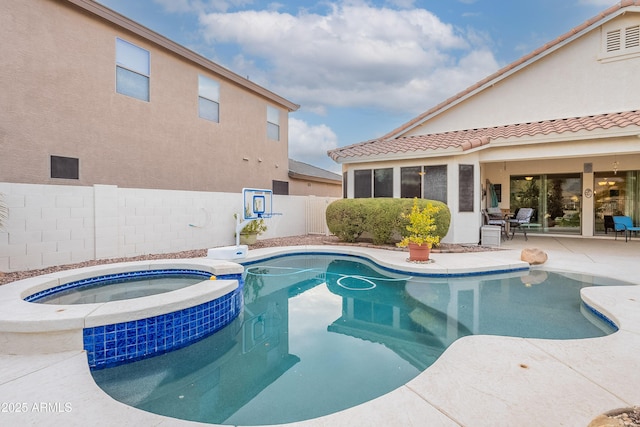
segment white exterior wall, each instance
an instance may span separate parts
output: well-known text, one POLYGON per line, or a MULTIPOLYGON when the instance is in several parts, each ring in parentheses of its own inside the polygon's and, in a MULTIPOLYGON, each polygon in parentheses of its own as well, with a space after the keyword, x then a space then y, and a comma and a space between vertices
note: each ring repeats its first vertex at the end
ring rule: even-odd
POLYGON ((4 200, 9 209, 9 217, 3 230, 0 230, 0 271, 17 271, 53 265, 84 261, 91 258, 94 252, 93 213, 93 192, 90 187, 48 186, 0 183, 0 192, 4 193, 4 200))
MULTIPOLYGON (((234 212, 242 213, 242 194, 168 190, 132 189, 103 185, 90 187, 0 183, 0 190, 9 209, 9 218, 0 234, 0 272, 29 270, 96 259, 104 259, 174 252, 235 244, 234 232, 235 226, 234 212)), ((262 239, 306 234, 305 210, 308 196, 273 196, 274 217, 266 220, 267 230, 262 239)))
POLYGON ((348 198, 354 198, 354 171, 364 169, 393 168, 393 198, 401 198, 401 176, 400 171, 402 167, 447 165, 447 182, 448 196, 447 205, 451 214, 450 228, 446 236, 442 239, 442 243, 460 243, 477 244, 479 240, 479 231, 482 224, 481 210, 482 192, 480 181, 479 153, 475 152, 464 156, 454 157, 446 157, 399 161, 362 163, 349 165, 347 169, 347 194, 348 198), (458 178, 459 170, 458 165, 474 165, 474 182, 476 186, 474 190, 474 212, 459 212, 458 188, 459 182, 458 178))
POLYGON ((569 43, 459 104, 431 119, 423 125, 411 130, 404 136, 497 126, 509 124, 533 122, 542 120, 583 116, 604 113, 636 110, 640 107, 640 85, 632 84, 640 73, 640 56, 610 61, 602 55, 602 33, 621 26, 637 25, 640 21, 640 13, 633 13, 615 19, 605 25, 602 29, 598 28, 569 43))

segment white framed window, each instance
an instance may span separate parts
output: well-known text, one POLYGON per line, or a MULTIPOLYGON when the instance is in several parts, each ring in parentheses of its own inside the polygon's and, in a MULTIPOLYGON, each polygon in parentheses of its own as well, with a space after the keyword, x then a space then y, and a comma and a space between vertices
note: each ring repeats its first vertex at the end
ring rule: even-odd
POLYGON ((280 113, 279 109, 271 106, 267 106, 267 137, 272 140, 279 141, 280 139, 280 113))
POLYGON ((198 109, 199 117, 214 122, 219 123, 219 94, 220 90, 219 83, 205 76, 199 75, 198 78, 198 109))
POLYGON ((146 50, 119 38, 116 38, 116 91, 121 94, 139 99, 145 101, 149 102, 150 55, 149 51, 146 50))

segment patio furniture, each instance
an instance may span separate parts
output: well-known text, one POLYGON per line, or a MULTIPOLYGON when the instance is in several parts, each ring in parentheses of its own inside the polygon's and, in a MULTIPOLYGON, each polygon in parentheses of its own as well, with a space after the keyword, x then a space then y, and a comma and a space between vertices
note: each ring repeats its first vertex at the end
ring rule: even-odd
POLYGON ((604 228, 605 234, 608 234, 608 230, 610 229, 615 232, 614 220, 613 222, 613 216, 611 215, 604 215, 603 220, 604 218, 604 228))
POLYGON ((631 217, 627 216, 613 216, 614 228, 616 241, 617 239, 617 232, 624 232, 625 236, 625 242, 627 242, 631 237, 632 232, 636 233, 640 231, 640 227, 634 226, 631 217))
POLYGON ((489 208, 482 211, 484 218, 485 225, 501 226, 501 232, 505 235, 505 240, 509 240, 509 223, 506 219, 502 212, 499 208, 489 208))
POLYGON ((530 224, 530 222, 534 212, 534 208, 520 208, 517 212, 515 217, 508 220, 512 235, 510 236, 513 240, 516 229, 521 229, 523 232, 526 241, 528 240, 527 233, 528 226, 522 226, 530 224))

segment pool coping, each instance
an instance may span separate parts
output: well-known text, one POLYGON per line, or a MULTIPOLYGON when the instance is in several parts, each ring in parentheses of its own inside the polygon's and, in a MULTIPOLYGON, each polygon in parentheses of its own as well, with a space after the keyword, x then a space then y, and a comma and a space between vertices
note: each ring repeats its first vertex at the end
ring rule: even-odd
POLYGON ((0 344, 0 354, 32 354, 83 350, 82 329, 96 326, 126 322, 143 318, 162 315, 198 305, 217 299, 235 290, 238 286, 238 280, 207 280, 188 287, 160 294, 127 300, 108 302, 71 305, 43 304, 35 302, 26 302, 24 298, 49 288, 97 276, 109 275, 133 271, 146 271, 162 269, 188 269, 204 271, 216 276, 228 276, 241 274, 244 269, 236 263, 202 258, 198 259, 141 261, 101 265, 57 272, 25 279, 4 285, 0 289, 0 344))
MULTIPOLYGON (((639 374, 629 367, 637 366, 638 358, 629 349, 640 347, 640 287, 596 287, 582 289, 583 300, 616 322, 620 331, 602 338, 560 341, 488 336, 471 336, 455 341, 434 364, 413 380, 392 392, 353 408, 319 418, 291 424, 296 426, 409 425, 475 426, 494 425, 496 420, 505 419, 512 425, 539 425, 542 418, 550 425, 586 425, 598 414, 617 407, 632 406, 640 402, 640 392, 636 386, 639 374)), ((112 424, 119 422, 152 425, 211 425, 174 419, 144 412, 117 402, 100 390, 92 380, 84 352, 67 352, 47 355, 15 356, 0 356, 0 401, 12 400, 71 402, 74 410, 55 414, 38 412, 0 414, 0 421, 6 418, 9 422, 28 423, 52 422, 52 416, 68 424, 85 424, 100 417, 112 424)), ((459 254, 431 254, 436 263, 407 266, 406 253, 368 248, 315 246, 251 250, 243 262, 262 257, 309 250, 369 257, 384 267, 397 268, 403 271, 472 274, 474 266, 481 265, 479 273, 523 267, 519 251, 512 250, 459 254)), ((588 272, 589 268, 580 268, 578 264, 566 264, 566 270, 578 274, 588 272)))

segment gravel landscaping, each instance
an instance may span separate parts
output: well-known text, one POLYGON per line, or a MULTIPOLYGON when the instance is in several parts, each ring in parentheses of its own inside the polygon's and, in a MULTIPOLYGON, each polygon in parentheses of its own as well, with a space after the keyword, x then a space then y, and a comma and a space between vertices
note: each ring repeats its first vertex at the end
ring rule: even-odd
MULTIPOLYGON (((208 249, 199 249, 173 253, 157 254, 152 254, 126 258, 94 260, 71 264, 50 267, 42 269, 7 273, 0 272, 0 285, 27 278, 59 271, 96 265, 121 262, 158 259, 174 259, 206 257, 208 249)), ((362 246, 380 248, 397 251, 407 251, 407 248, 399 248, 393 245, 377 246, 365 241, 356 243, 349 243, 341 242, 336 236, 312 235, 303 235, 259 240, 249 249, 283 246, 318 245, 330 244, 335 245, 362 246)), ((445 252, 449 253, 458 252, 486 251, 499 249, 473 245, 461 245, 441 244, 436 248, 432 248, 432 253, 445 252)))

